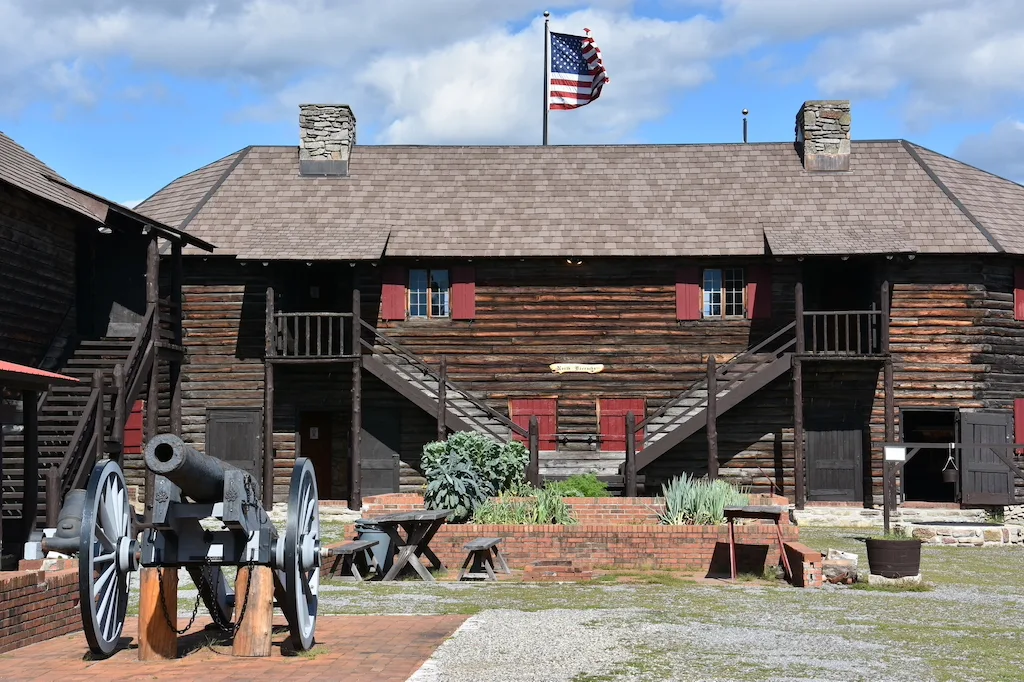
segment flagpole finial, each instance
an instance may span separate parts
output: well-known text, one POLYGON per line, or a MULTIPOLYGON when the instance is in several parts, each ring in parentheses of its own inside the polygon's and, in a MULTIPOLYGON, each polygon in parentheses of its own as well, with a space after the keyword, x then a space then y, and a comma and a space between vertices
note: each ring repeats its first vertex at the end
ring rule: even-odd
POLYGON ((543 15, 545 19, 545 21, 548 21, 550 16, 550 12, 546 10, 543 13, 543 15))

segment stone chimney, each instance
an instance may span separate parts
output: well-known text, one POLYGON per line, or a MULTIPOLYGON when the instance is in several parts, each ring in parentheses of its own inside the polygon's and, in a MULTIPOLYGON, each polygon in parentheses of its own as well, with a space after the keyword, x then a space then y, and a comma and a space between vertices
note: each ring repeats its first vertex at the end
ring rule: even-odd
POLYGON ((804 102, 796 117, 796 147, 806 171, 848 171, 850 167, 851 144, 850 139, 851 117, 851 106, 849 100, 820 100, 804 102))
POLYGON ((322 176, 348 176, 348 164, 352 148, 356 140, 356 121, 350 106, 344 105, 302 104, 300 108, 299 124, 300 130, 299 162, 301 175, 322 176))

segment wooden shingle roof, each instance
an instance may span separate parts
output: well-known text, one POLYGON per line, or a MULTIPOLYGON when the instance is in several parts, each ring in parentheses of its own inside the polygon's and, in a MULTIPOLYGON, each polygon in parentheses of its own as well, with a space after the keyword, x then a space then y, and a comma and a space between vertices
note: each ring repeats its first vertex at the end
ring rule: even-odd
POLYGON ((139 206, 140 212, 159 217, 216 245, 215 253, 255 259, 373 259, 386 256, 449 257, 776 255, 886 253, 1024 253, 1024 188, 901 140, 853 142, 850 172, 814 173, 805 171, 792 143, 738 144, 563 146, 355 146, 348 177, 300 177, 297 147, 250 147, 176 180, 139 206))

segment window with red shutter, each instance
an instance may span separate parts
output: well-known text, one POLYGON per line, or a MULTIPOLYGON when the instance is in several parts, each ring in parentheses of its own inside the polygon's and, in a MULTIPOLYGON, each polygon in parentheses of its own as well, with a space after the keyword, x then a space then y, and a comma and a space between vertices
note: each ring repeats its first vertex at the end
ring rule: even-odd
POLYGON ((452 270, 452 296, 451 319, 456 320, 471 320, 475 318, 475 268, 471 266, 454 266, 452 270))
MULTIPOLYGON (((557 449, 555 437, 557 430, 557 398, 509 398, 509 412, 511 420, 516 424, 527 430, 529 429, 530 417, 536 416, 538 421, 539 441, 539 449, 543 451, 553 451, 557 449)), ((516 434, 516 440, 526 443, 527 439, 516 434)))
POLYGON ((677 320, 701 320, 701 286, 700 282, 701 272, 697 266, 684 266, 677 269, 676 274, 676 312, 677 320))
POLYGON ((772 317, 772 274, 771 267, 767 265, 755 265, 747 268, 747 316, 752 319, 767 319, 772 317))
POLYGON ((383 267, 382 276, 381 320, 404 320, 406 316, 406 268, 394 264, 383 267))
MULTIPOLYGON (((601 451, 618 452, 625 452, 626 446, 626 417, 629 412, 633 413, 637 423, 641 422, 646 416, 645 398, 617 398, 615 399, 599 399, 598 404, 599 427, 601 436, 600 447, 601 451)), ((636 450, 641 451, 643 444, 643 435, 642 430, 636 433, 636 450)))

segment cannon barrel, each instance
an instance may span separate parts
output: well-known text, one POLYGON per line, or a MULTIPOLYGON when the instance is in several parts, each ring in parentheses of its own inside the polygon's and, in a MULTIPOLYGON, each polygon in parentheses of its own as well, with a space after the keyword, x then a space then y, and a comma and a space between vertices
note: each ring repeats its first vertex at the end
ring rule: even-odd
POLYGON ((225 472, 237 468, 230 464, 214 457, 201 453, 188 445, 177 436, 170 434, 164 434, 155 437, 147 444, 145 452, 145 462, 148 469, 156 474, 164 476, 180 488, 184 494, 199 503, 215 503, 223 500, 224 490, 225 472))

